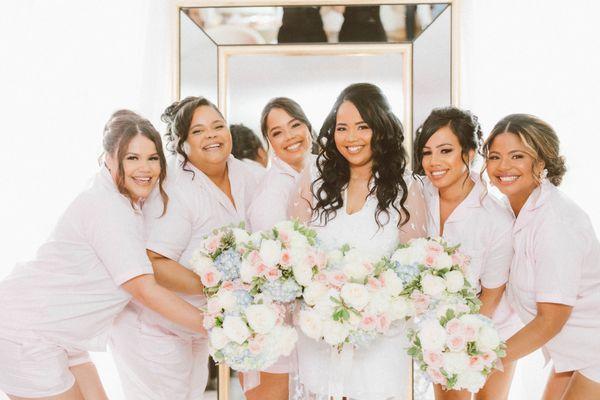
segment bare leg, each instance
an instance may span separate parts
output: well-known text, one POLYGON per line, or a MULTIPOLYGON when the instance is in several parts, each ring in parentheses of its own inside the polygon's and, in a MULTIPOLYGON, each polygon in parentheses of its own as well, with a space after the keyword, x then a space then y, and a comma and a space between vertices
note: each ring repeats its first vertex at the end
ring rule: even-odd
POLYGON ((32 398, 25 398, 8 394, 9 399, 14 400, 85 400, 80 391, 76 382, 70 389, 65 392, 58 395, 46 397, 32 398))
POLYGON ((436 400, 469 400, 472 398, 472 394, 468 391, 464 390, 449 390, 447 391, 443 390, 442 386, 438 384, 434 384, 434 392, 436 400))
POLYGON ((491 374, 484 386, 475 396, 475 400, 507 400, 509 394, 510 388, 516 367, 516 362, 512 362, 503 364, 504 372, 496 371, 491 374))
MULTIPOLYGON (((244 393, 247 400, 287 400, 289 395, 288 392, 288 386, 289 374, 276 374, 261 372, 260 375, 260 385, 244 393)), ((243 388, 243 374, 239 374, 239 379, 243 388)))
POLYGON ((573 371, 564 372, 560 373, 556 373, 553 369, 549 377, 542 399, 545 400, 560 400, 568 385, 571 378, 573 374, 573 371))
POLYGON ((88 362, 70 367, 70 371, 74 376, 81 392, 85 400, 108 400, 108 399, 101 382, 95 365, 91 362, 88 362))
POLYGON ((600 398, 600 383, 592 380, 586 377, 579 372, 575 372, 570 380, 565 392, 561 399, 562 400, 594 400, 600 398))

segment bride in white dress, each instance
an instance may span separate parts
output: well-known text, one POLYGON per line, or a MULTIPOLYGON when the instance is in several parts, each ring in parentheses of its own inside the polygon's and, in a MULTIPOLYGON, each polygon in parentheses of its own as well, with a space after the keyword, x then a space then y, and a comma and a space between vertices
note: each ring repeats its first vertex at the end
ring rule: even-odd
MULTIPOLYGON (((406 170, 407 154, 402 145, 403 131, 400 121, 390 110, 387 100, 378 87, 364 83, 349 86, 339 96, 320 131, 319 140, 323 147, 316 164, 299 178, 299 189, 290 202, 290 215, 306 222, 317 231, 323 247, 334 248, 347 244, 378 257, 391 253, 400 242, 426 235, 425 207, 420 182, 416 182, 406 170)), ((346 346, 340 355, 329 346, 315 341, 301 334, 297 349, 299 390, 303 399, 328 399, 332 396, 342 396, 354 400, 403 400, 411 398, 411 359, 406 353, 405 327, 385 337, 378 338, 369 347, 353 349, 346 346)))

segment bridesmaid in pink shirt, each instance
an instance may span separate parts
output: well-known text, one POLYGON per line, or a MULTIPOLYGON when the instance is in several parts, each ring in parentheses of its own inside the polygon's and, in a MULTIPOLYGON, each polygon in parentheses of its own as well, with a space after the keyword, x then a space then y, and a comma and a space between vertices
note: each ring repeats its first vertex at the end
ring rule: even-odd
POLYGON ((514 256, 511 267, 507 291, 512 305, 526 325, 507 341, 508 349, 504 362, 512 362, 542 347, 546 359, 553 361, 553 369, 545 390, 543 399, 582 400, 600 399, 600 246, 589 218, 585 212, 557 188, 566 170, 563 157, 559 155, 559 140, 553 129, 545 122, 531 115, 515 114, 506 117, 496 124, 484 146, 487 170, 491 182, 507 196, 516 219, 513 231, 514 256))
POLYGON ((49 238, 38 250, 34 260, 16 266, 10 275, 0 283, 0 387, 12 400, 27 399, 67 400, 106 399, 100 380, 87 351, 105 351, 110 324, 131 299, 191 331, 202 333, 202 313, 170 291, 156 283, 150 262, 146 254, 141 209, 143 203, 157 183, 165 205, 168 199, 162 188, 166 170, 160 135, 149 122, 130 111, 122 110, 114 114, 105 126, 103 142, 105 160, 91 187, 82 192, 69 206, 60 218, 49 238))
MULTIPOLYGON (((502 339, 506 340, 522 327, 517 315, 511 308, 504 294, 513 255, 512 242, 513 217, 507 208, 487 192, 486 184, 471 169, 481 142, 482 132, 476 117, 469 112, 453 107, 434 109, 417 132, 415 147, 416 172, 424 177, 424 191, 428 212, 428 236, 441 236, 451 244, 460 244, 462 252, 470 256, 469 277, 479 292, 479 298, 482 302, 481 313, 493 319, 502 339)), ((477 393, 476 398, 501 400, 507 398, 516 363, 505 363, 504 372, 492 375, 483 388, 477 393)), ((436 399, 471 399, 469 391, 443 391, 441 385, 434 385, 436 399)))
MULTIPOLYGON (((254 197, 248 212, 248 220, 253 231, 269 229, 278 222, 289 219, 287 212, 290 194, 295 186, 295 181, 311 156, 310 151, 312 143, 311 131, 312 127, 300 105, 290 98, 278 97, 269 101, 262 111, 261 120, 261 129, 263 136, 273 151, 272 163, 271 167, 263 179, 254 197)), ((262 399, 283 400, 288 399, 288 374, 290 367, 290 357, 282 357, 276 364, 260 374, 260 386, 249 390, 245 393, 247 400, 258 400, 262 399)))
MULTIPOLYGON (((162 117, 167 124, 168 147, 177 155, 169 169, 169 175, 165 188, 170 200, 167 212, 159 218, 162 202, 158 195, 150 200, 145 218, 148 239, 146 245, 157 280, 160 284, 176 292, 191 305, 198 307, 205 306, 206 302, 200 278, 190 270, 190 260, 204 237, 216 228, 246 221, 246 210, 258 182, 249 165, 231 156, 232 138, 221 112, 209 101, 202 97, 188 97, 168 107, 162 117)), ((151 311, 133 302, 115 322, 111 343, 127 400, 202 400, 208 377, 208 340, 206 336, 173 324, 151 311)))

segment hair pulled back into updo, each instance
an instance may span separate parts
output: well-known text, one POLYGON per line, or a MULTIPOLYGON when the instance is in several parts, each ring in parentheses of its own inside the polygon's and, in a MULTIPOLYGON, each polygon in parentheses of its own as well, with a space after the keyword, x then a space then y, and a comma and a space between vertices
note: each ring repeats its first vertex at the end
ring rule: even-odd
POLYGON ((188 137, 190 127, 195 110, 199 107, 208 106, 212 108, 224 119, 223 115, 217 107, 206 98, 199 96, 189 96, 180 101, 176 101, 166 108, 161 117, 162 121, 167 124, 165 137, 167 140, 167 150, 174 154, 178 154, 183 157, 182 167, 184 170, 194 173, 185 167, 189 161, 184 145, 188 137))
POLYGON ((462 159, 468 170, 470 170, 469 159, 469 151, 478 152, 481 146, 482 140, 482 130, 477 117, 468 110, 464 110, 454 107, 435 108, 430 114, 422 125, 417 130, 416 137, 414 143, 414 161, 413 170, 415 174, 424 175, 424 171, 422 166, 423 154, 423 150, 430 138, 440 129, 448 126, 457 138, 461 147, 462 159))
POLYGON ((166 160, 162 145, 162 141, 159 133, 149 121, 132 111, 124 109, 115 112, 111 115, 104 127, 103 134, 103 149, 105 154, 109 154, 118 161, 118 168, 116 180, 116 184, 118 191, 133 201, 132 196, 126 188, 125 183, 123 161, 127 153, 130 142, 135 136, 140 135, 145 137, 153 142, 156 148, 156 151, 159 156, 161 170, 159 174, 158 183, 160 194, 163 200, 163 216, 166 211, 168 201, 168 197, 163 187, 166 176, 166 160))
MULTIPOLYGON (((542 161, 547 172, 546 178, 554 185, 558 186, 561 184, 563 177, 567 170, 565 159, 560 153, 560 142, 558 136, 554 130, 549 124, 535 116, 527 114, 512 114, 505 117, 496 124, 492 130, 483 147, 483 152, 486 157, 493 142, 498 135, 505 133, 510 133, 518 136, 527 149, 530 155, 536 162, 534 166, 542 161)), ((539 175, 540 171, 532 170, 533 176, 539 183, 541 180, 539 175)))

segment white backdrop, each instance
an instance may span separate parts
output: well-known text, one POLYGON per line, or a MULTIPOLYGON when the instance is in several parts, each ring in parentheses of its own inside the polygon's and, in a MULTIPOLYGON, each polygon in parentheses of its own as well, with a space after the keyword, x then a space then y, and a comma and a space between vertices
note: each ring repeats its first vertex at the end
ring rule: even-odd
MULTIPOLYGON (((60 213, 96 170, 102 127, 110 112, 122 107, 131 108, 150 118, 158 126, 160 111, 170 102, 170 35, 169 2, 165 0, 80 0, 37 1, 16 0, 0 2, 0 114, 2 118, 0 156, 0 238, 2 245, 1 277, 8 273, 16 261, 28 259, 49 232, 60 213)), ((596 228, 600 228, 600 210, 595 202, 600 194, 592 162, 599 144, 597 116, 600 109, 600 53, 596 50, 600 27, 596 20, 600 12, 600 4, 592 0, 572 2, 553 0, 463 0, 461 26, 462 105, 479 115, 487 132, 500 117, 513 112, 534 113, 554 125, 562 141, 569 168, 563 189, 587 210, 596 228)), ((512 399, 531 398, 541 387, 540 360, 534 356, 521 365, 532 367, 531 379, 517 378, 512 399)), ((103 381, 112 399, 121 399, 118 382, 109 356, 96 356, 103 381)))

